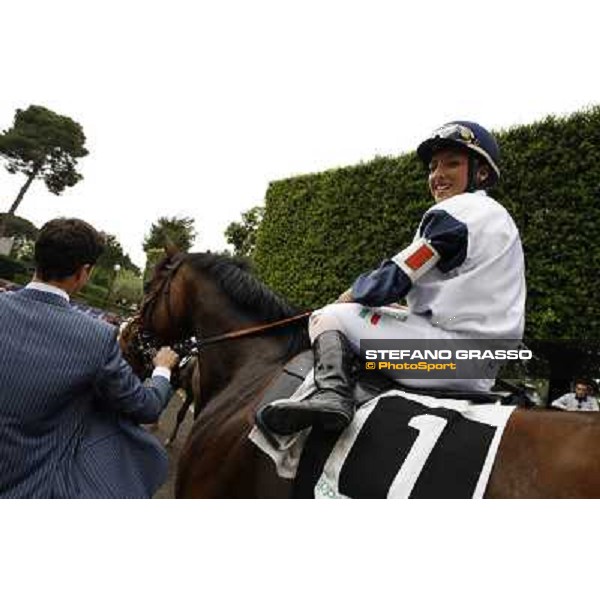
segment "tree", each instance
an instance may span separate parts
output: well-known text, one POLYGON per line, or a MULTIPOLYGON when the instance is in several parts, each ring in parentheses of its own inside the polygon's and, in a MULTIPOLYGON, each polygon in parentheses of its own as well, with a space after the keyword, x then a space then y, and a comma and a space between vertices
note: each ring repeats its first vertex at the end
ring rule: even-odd
POLYGON ((139 304, 143 296, 142 279, 139 273, 134 273, 128 269, 120 270, 114 282, 113 293, 114 299, 118 302, 126 301, 127 305, 139 304))
POLYGON ((103 268, 110 270, 113 270, 115 264, 119 264, 124 269, 131 271, 137 276, 141 276, 141 271, 131 260, 128 254, 124 253, 123 249, 120 243, 114 235, 105 233, 105 238, 106 246, 104 251, 97 261, 97 266, 103 268))
POLYGON ((33 223, 26 219, 12 215, 12 216, 0 212, 0 223, 5 219, 4 230, 6 236, 14 238, 14 243, 12 247, 11 255, 20 260, 31 261, 33 258, 33 247, 38 234, 38 229, 33 223))
POLYGON ((157 222, 152 224, 150 231, 144 239, 143 248, 145 252, 153 248, 163 248, 169 240, 177 246, 181 251, 187 252, 191 247, 197 235, 195 230, 194 219, 189 217, 171 217, 160 217, 157 222))
POLYGON ((6 219, 5 232, 9 237, 22 238, 35 241, 38 234, 38 228, 29 220, 6 213, 0 213, 0 219, 6 219))
POLYGON ((130 271, 137 276, 141 276, 141 271, 131 260, 128 254, 125 254, 121 245, 115 235, 104 233, 106 245, 104 250, 97 262, 91 280, 92 283, 98 286, 108 288, 114 280, 115 274, 115 265, 119 264, 119 268, 123 271, 130 271))
MULTIPOLYGON (((84 177, 76 171, 77 160, 87 155, 89 151, 84 147, 85 137, 81 125, 70 118, 56 113, 44 107, 32 105, 25 110, 17 110, 12 128, 0 134, 0 154, 7 162, 6 169, 13 174, 18 172, 26 175, 26 180, 8 211, 8 215, 13 216, 34 179, 42 179, 51 193, 58 195, 67 187, 72 187, 84 177)), ((0 224, 0 238, 3 234, 3 220, 0 224)))
POLYGON ((146 251, 146 263, 144 271, 143 278, 144 283, 148 282, 152 277, 154 273, 154 269, 159 262, 166 256, 164 250, 160 248, 149 248, 146 251))
POLYGON ((225 231, 225 237, 228 243, 234 247, 234 254, 240 256, 250 257, 255 249, 257 232, 264 215, 264 207, 257 206, 243 213, 241 222, 233 222, 229 224, 225 231))

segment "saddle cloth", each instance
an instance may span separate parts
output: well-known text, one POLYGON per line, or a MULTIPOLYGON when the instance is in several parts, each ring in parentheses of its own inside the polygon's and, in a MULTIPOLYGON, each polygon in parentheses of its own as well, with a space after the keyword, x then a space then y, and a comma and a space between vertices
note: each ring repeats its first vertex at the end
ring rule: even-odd
MULTIPOLYGON (((278 436, 268 431, 262 424, 259 409, 256 425, 250 433, 250 440, 272 459, 280 477, 294 479, 293 497, 300 498, 481 498, 484 494, 504 428, 515 407, 494 403, 494 397, 487 395, 487 404, 475 404, 486 400, 479 395, 457 393, 432 395, 431 389, 426 393, 397 388, 391 381, 363 382, 357 389, 359 407, 353 421, 341 434, 309 429, 292 436, 278 436)), ((296 392, 276 397, 291 397, 299 401, 314 390, 312 369, 298 388, 298 383, 309 368, 305 358, 287 366, 287 388, 296 392)), ((265 402, 275 398, 268 393, 265 402)))

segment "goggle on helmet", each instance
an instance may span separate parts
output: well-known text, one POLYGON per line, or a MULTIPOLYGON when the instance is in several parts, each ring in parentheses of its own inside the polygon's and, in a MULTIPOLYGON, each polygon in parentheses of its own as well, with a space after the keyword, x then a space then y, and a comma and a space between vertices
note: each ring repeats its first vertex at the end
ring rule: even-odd
POLYGON ((446 124, 434 131, 429 138, 420 144, 417 149, 417 154, 423 163, 428 167, 431 161, 432 156, 435 151, 442 148, 452 147, 465 148, 471 153, 483 158, 492 171, 488 186, 494 185, 500 177, 500 170, 498 166, 500 155, 499 147, 493 135, 477 123, 466 121, 455 121, 446 124))

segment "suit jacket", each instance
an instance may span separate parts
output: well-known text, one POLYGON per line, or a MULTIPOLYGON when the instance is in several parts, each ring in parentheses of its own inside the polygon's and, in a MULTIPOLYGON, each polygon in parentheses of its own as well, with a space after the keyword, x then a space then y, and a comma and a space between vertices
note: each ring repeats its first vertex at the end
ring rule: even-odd
POLYGON ((117 328, 73 309, 67 301, 57 295, 32 289, 0 294, 0 498, 149 498, 166 479, 167 453, 155 437, 140 427, 139 423, 156 421, 173 391, 166 377, 154 377, 142 385, 122 356, 117 340, 117 328))

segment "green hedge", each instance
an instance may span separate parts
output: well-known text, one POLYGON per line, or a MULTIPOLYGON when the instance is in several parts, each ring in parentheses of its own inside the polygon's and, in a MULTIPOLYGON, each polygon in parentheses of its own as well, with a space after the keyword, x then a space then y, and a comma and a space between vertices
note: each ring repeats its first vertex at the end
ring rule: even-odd
MULTIPOLYGON (((521 232, 526 258, 528 291, 526 335, 539 338, 600 338, 600 305, 597 287, 600 259, 600 106, 564 118, 550 117, 540 122, 496 133, 502 149, 502 184, 491 193, 511 212, 521 232)), ((273 182, 267 190, 265 216, 259 229, 254 257, 259 274, 265 282, 298 306, 316 307, 335 299, 361 272, 376 267, 383 258, 396 252, 411 241, 423 212, 430 204, 425 172, 414 152, 394 158, 380 158, 355 166, 273 182)))
POLYGON ((28 271, 28 265, 22 262, 4 255, 0 255, 0 278, 11 280, 13 280, 16 275, 26 275, 28 271))

